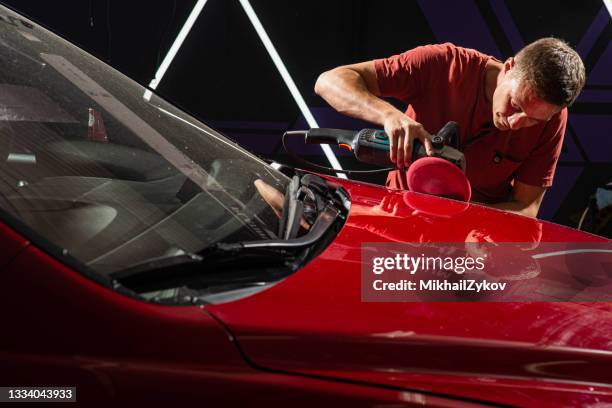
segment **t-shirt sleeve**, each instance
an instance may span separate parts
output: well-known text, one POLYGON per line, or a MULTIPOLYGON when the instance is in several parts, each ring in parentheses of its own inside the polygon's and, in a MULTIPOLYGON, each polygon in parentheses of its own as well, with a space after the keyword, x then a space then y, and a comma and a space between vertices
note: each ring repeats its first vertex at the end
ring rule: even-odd
POLYGON ((567 110, 565 107, 561 112, 553 117, 546 125, 540 142, 518 169, 515 175, 515 180, 529 185, 543 187, 551 187, 557 163, 561 152, 567 121, 567 110))
POLYGON ((386 58, 374 60, 375 69, 379 88, 382 96, 395 98, 408 103, 419 97, 427 87, 429 81, 433 78, 445 80, 448 75, 447 71, 441 78, 444 67, 448 71, 449 62, 452 58, 454 46, 449 43, 444 44, 420 46, 400 54, 386 58))

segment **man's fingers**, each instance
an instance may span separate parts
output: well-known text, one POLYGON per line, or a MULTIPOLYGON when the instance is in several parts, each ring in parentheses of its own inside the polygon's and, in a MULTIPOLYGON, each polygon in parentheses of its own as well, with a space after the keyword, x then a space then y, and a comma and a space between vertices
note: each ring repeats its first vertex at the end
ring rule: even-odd
POLYGON ((414 147, 415 140, 419 140, 423 145, 428 156, 433 154, 433 147, 429 139, 429 135, 422 125, 408 118, 401 119, 393 118, 385 122, 385 130, 389 137, 389 143, 390 151, 389 156, 392 162, 395 163, 398 169, 403 169, 408 167, 412 161, 413 157, 414 147))
POLYGON ((407 167, 409 166, 412 159, 412 154, 414 134, 413 133, 409 127, 406 127, 405 130, 404 144, 403 149, 404 155, 403 160, 404 158, 404 166, 407 167))
POLYGON ((396 163, 398 168, 402 170, 404 163, 404 152, 403 148, 405 136, 403 134, 398 137, 398 138, 396 151, 397 157, 396 163))
POLYGON ((424 144, 427 155, 430 156, 433 154, 433 146, 429 137, 425 137, 424 140, 424 144))
POLYGON ((397 155, 396 151, 397 149, 398 138, 399 134, 395 129, 394 131, 390 133, 388 132, 387 131, 390 143, 390 160, 394 163, 396 163, 397 155))
POLYGON ((424 147, 425 151, 428 156, 430 156, 434 153, 433 148, 433 146, 430 139, 431 137, 429 133, 421 126, 420 126, 416 129, 415 130, 416 136, 424 147))

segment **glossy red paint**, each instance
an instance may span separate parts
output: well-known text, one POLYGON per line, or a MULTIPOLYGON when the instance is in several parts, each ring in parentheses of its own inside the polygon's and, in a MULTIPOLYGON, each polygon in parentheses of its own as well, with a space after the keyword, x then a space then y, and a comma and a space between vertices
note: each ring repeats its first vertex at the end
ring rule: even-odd
POLYGON ((475 230, 499 242, 605 242, 605 239, 560 226, 483 207, 410 193, 393 193, 375 186, 338 181, 350 192, 352 205, 346 224, 334 242, 310 264, 268 290, 241 300, 206 307, 230 328, 242 350, 254 364, 266 368, 326 377, 351 379, 412 389, 445 393, 497 402, 524 405, 550 405, 605 402, 612 403, 612 303, 527 303, 364 303, 360 297, 360 244, 364 242, 461 242, 475 230))
MULTIPOLYGON (((252 371, 244 363, 221 326, 199 307, 167 307, 150 304, 122 295, 82 276, 33 246, 29 246, 19 254, 2 275, 0 282, 5 290, 0 299, 0 308, 3 312, 3 334, 0 338, 0 383, 8 385, 49 384, 50 378, 55 385, 79 384, 82 397, 96 401, 105 401, 117 396, 117 387, 130 389, 130 383, 116 382, 113 373, 129 371, 133 367, 145 367, 149 372, 216 371, 252 371)), ((131 382, 138 385, 139 379, 134 377, 131 382)))
POLYGON ((474 407, 480 404, 416 392, 298 376, 259 370, 247 364, 223 327, 200 306, 166 306, 147 303, 134 299, 87 279, 34 246, 29 246, 16 257, 0 277, 0 282, 5 290, 0 299, 4 335, 0 336, 0 384, 20 386, 76 386, 78 402, 104 405, 109 403, 160 404, 193 403, 216 406, 311 406, 313 400, 328 405, 369 407, 387 403, 396 406, 407 406, 474 407))

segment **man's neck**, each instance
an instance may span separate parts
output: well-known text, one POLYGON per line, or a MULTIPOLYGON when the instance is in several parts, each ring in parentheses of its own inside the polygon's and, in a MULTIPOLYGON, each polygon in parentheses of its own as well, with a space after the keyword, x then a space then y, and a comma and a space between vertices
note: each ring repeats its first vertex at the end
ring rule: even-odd
POLYGON ((494 92, 497 86, 498 77, 503 67, 503 63, 493 59, 490 59, 487 63, 485 69, 485 76, 484 87, 485 97, 487 104, 491 104, 494 92))

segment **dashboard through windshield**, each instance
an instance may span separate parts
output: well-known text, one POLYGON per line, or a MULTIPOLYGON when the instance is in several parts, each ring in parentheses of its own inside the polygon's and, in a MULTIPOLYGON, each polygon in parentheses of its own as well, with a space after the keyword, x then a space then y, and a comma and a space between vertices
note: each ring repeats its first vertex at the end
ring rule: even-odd
POLYGON ((48 241, 98 272, 108 274, 151 259, 200 251, 218 242, 236 242, 277 238, 278 217, 257 192, 254 182, 260 180, 280 191, 284 191, 289 181, 287 177, 205 125, 174 107, 117 71, 44 29, 0 6, 0 210, 17 219, 48 241))

